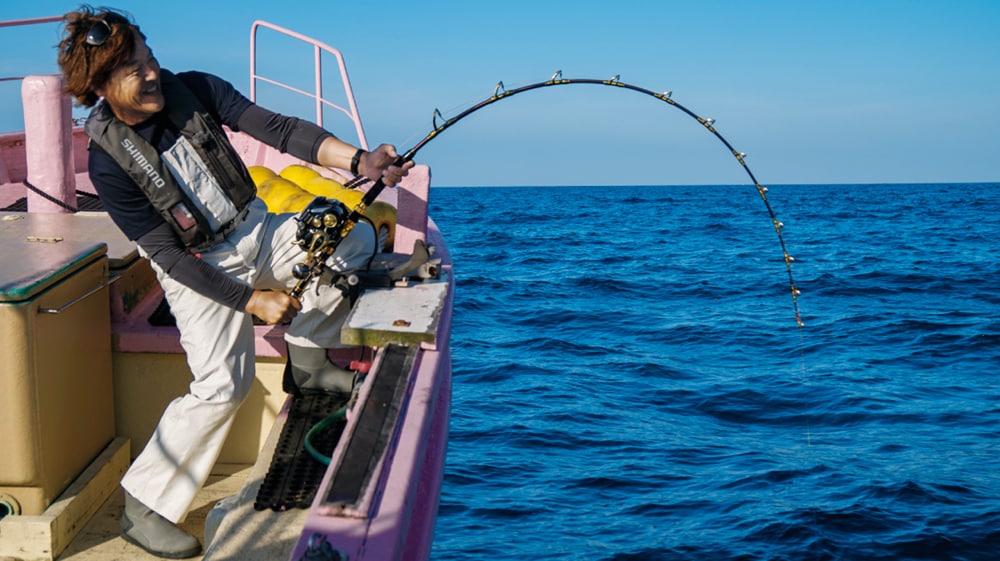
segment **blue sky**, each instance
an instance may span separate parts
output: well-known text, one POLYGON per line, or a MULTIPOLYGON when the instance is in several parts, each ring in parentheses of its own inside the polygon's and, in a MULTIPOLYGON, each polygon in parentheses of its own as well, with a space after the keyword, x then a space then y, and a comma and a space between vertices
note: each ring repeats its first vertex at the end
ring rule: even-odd
MULTIPOLYGON (((950 1, 607 1, 399 2, 176 0, 108 3, 133 13, 163 66, 175 70, 199 69, 219 74, 247 93, 249 29, 260 18, 316 38, 344 52, 370 143, 389 142, 407 150, 429 132, 435 107, 447 116, 489 96, 499 80, 509 89, 548 78, 558 69, 567 77, 604 78, 619 74, 624 81, 656 91, 672 90, 673 98, 701 116, 716 119, 716 127, 738 150, 748 153, 748 164, 762 184, 1000 181, 1000 33, 1000 1, 950 1)), ((662 102, 615 88, 573 86, 545 89, 510 98, 466 119, 427 145, 416 159, 431 165, 435 185, 725 184, 746 182, 746 175, 728 151, 699 124, 662 102)), ((0 28, 5 57, 0 62, 0 76, 53 71, 57 25, 28 34, 0 28)), ((0 9, 0 20, 57 15, 77 7, 77 1, 7 1, 0 9)), ((291 73, 308 56, 275 40, 269 64, 277 74, 291 73)), ((261 104, 291 114, 301 110, 261 91, 261 104)), ((8 108, 11 83, 0 83, 0 98, 8 108)), ((350 139, 350 130, 335 122, 327 123, 334 132, 350 139)), ((9 130, 10 116, 1 116, 0 129, 9 130)))

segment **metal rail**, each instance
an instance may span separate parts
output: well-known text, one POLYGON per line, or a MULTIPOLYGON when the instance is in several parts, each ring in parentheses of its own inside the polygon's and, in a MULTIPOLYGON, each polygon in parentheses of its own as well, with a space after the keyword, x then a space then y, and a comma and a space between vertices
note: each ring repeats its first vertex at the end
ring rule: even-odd
MULTIPOLYGON (((52 16, 48 17, 14 20, 0 21, 0 28, 22 26, 38 24, 62 22, 65 16, 52 16)), ((0 82, 21 80, 26 76, 14 76, 12 77, 0 77, 0 82)))
POLYGON ((368 151, 368 145, 354 97, 343 56, 339 50, 301 34, 258 19, 252 24, 250 42, 250 100, 256 102, 257 81, 265 82, 312 99, 315 104, 316 117, 315 121, 319 126, 323 126, 323 107, 327 106, 341 112, 354 123, 360 146, 368 151), (257 73, 257 53, 256 46, 258 28, 265 28, 303 42, 313 46, 314 56, 314 92, 308 92, 263 76, 257 73), (325 51, 336 58, 340 72, 348 107, 346 108, 331 102, 323 97, 322 70, 322 54, 325 51))

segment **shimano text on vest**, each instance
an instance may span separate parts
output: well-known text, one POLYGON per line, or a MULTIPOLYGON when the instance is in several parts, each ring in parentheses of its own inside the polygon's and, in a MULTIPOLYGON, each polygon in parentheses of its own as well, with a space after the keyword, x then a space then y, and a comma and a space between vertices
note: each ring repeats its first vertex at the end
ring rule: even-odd
POLYGON ((165 181, 160 175, 151 163, 150 164, 137 147, 127 138, 122 138, 121 143, 126 151, 147 175, 157 188, 161 188, 165 185, 165 181))

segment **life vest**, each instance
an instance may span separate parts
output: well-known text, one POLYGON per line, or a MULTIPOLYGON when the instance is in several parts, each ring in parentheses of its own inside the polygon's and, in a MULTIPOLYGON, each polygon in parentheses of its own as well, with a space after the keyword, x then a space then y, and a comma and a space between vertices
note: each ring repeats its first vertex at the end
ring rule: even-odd
POLYGON ((165 111, 169 120, 180 133, 174 144, 162 153, 116 117, 106 102, 102 101, 92 111, 84 128, 92 142, 112 157, 143 191, 156 210, 173 228, 185 246, 194 250, 201 250, 224 238, 242 218, 249 203, 255 198, 256 188, 246 167, 228 141, 225 133, 186 85, 168 70, 161 70, 160 80, 165 100, 165 111))

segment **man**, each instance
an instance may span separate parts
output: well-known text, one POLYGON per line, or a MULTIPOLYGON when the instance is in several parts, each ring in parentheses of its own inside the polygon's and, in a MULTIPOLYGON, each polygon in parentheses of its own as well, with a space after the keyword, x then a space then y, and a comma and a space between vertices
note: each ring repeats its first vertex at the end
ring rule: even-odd
MULTIPOLYGON (((192 557, 201 551, 199 540, 176 526, 183 518, 214 464, 236 412, 251 387, 255 372, 252 314, 271 324, 293 320, 286 334, 292 373, 303 388, 349 392, 353 378, 327 361, 326 348, 338 345, 337 334, 346 306, 337 288, 310 290, 301 303, 284 292, 294 284, 291 267, 302 258, 302 250, 293 244, 296 227, 293 215, 269 215, 256 194, 248 172, 226 139, 221 124, 244 132, 272 146, 319 165, 345 169, 395 186, 413 164, 397 165, 394 147, 383 144, 370 153, 357 149, 310 123, 273 113, 252 103, 219 77, 197 72, 174 74, 161 69, 138 27, 124 13, 85 6, 66 15, 59 55, 66 90, 81 105, 94 107, 85 127, 91 139, 89 174, 110 216, 153 265, 175 318, 193 377, 188 393, 169 404, 150 440, 121 481, 126 494, 121 533, 125 539, 154 554, 172 558, 192 557)), ((328 265, 341 270, 363 266, 376 251, 374 229, 361 222, 341 244, 328 265)))

